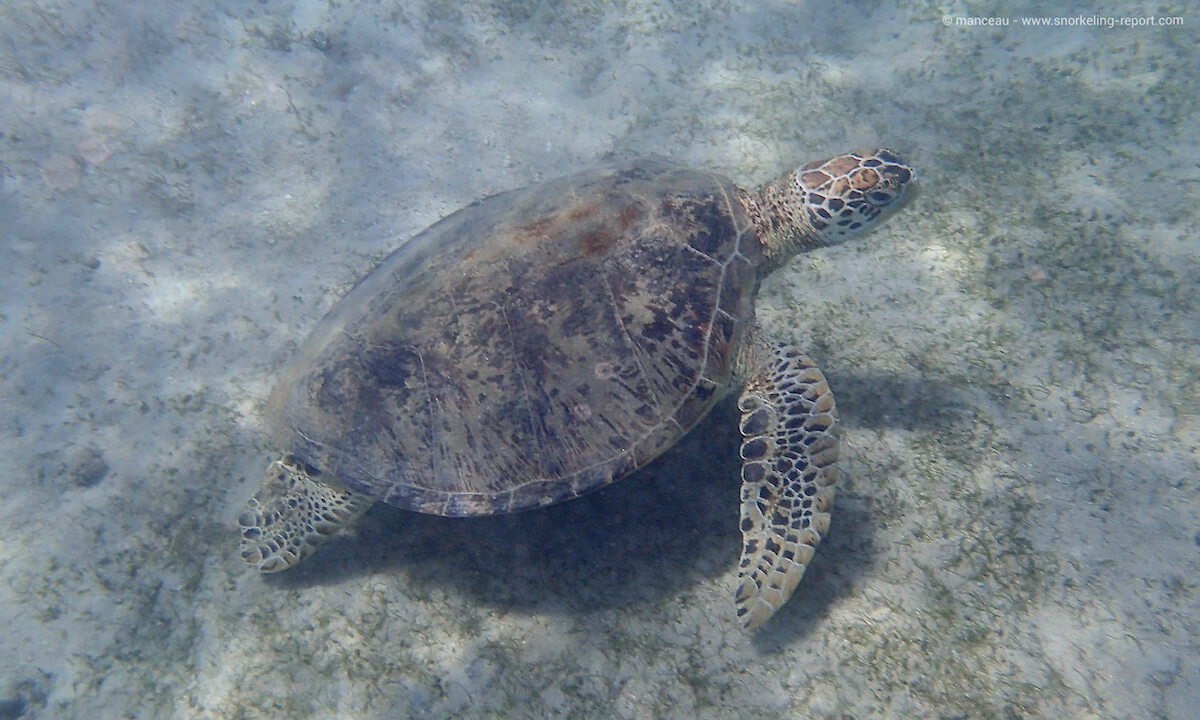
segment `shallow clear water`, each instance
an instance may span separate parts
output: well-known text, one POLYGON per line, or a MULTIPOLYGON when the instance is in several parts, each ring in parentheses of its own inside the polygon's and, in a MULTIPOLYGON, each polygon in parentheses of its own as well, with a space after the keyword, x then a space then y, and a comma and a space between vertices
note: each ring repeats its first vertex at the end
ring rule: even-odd
POLYGON ((1032 2, 997 5, 992 26, 925 3, 459 3, 4 3, 0 12, 0 448, 8 471, 0 479, 0 718, 194 718, 597 717, 601 718, 916 717, 1190 718, 1200 701, 1200 361, 1197 127, 1197 16, 1125 27, 1120 18, 1162 17, 1160 6, 1115 2, 1058 20, 1032 2), (238 559, 236 520, 271 458, 261 410, 276 371, 335 300, 389 250, 440 217, 480 197, 611 160, 658 154, 754 185, 812 157, 880 143, 897 148, 921 170, 921 196, 864 241, 799 257, 763 285, 757 314, 777 338, 803 345, 826 369, 845 423, 843 473, 831 532, 792 601, 757 634, 740 630, 731 603, 739 544, 736 418, 725 405, 650 469, 595 495, 533 514, 457 522, 379 507, 293 573, 262 579, 238 559))

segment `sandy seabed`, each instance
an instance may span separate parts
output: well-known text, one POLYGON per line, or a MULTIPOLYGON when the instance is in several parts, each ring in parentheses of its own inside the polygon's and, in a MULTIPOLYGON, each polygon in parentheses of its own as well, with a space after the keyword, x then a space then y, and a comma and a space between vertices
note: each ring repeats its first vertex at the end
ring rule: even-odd
MULTIPOLYGON (((1021 26, 1016 18, 1046 14, 1028 2, 996 6, 1007 27, 957 27, 941 4, 804 2, 596 3, 28 2, 0 6, 0 442, 0 628, 0 720, 67 718, 1164 718, 1187 720, 1200 704, 1200 261, 1197 215, 1198 15, 1178 10, 1181 27, 1021 26), (731 601, 739 539, 736 423, 724 407, 650 469, 589 498, 513 517, 455 521, 380 507, 293 573, 262 579, 238 559, 236 519, 271 458, 261 411, 276 371, 333 302, 393 247, 445 214, 480 197, 609 161, 655 153, 754 185, 804 160, 877 143, 893 146, 921 170, 921 194, 910 207, 865 241, 802 256, 764 284, 758 316, 780 339, 801 343, 826 369, 845 423, 844 467, 832 530, 793 600, 756 635, 739 630, 731 601)), ((1115 17, 1171 14, 1158 4, 1110 3, 1088 11, 1115 17)))

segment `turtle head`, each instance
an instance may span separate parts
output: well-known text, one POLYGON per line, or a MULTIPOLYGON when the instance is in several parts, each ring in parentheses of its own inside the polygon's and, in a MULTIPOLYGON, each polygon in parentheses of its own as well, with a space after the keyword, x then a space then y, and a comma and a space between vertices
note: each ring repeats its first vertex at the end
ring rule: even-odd
POLYGON ((881 149, 853 152, 809 163, 761 187, 746 203, 768 257, 780 264, 796 252, 840 243, 873 227, 903 205, 914 192, 915 171, 892 151, 881 149))
POLYGON ((836 244, 868 230, 902 206, 909 195, 915 172, 893 152, 885 148, 851 153, 804 165, 791 174, 797 196, 802 202, 813 231, 815 244, 824 245, 836 244))

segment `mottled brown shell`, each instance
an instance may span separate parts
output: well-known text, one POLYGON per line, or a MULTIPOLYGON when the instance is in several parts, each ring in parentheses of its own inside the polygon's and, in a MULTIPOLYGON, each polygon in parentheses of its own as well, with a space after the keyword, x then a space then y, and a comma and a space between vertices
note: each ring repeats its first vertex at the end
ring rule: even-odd
POLYGON ((488 198, 459 210, 404 244, 364 278, 329 312, 286 369, 271 399, 271 417, 283 449, 322 473, 322 478, 403 508, 441 515, 494 514, 564 500, 605 485, 646 464, 681 437, 728 391, 734 350, 751 318, 762 251, 732 183, 724 178, 651 160, 590 172, 488 198))

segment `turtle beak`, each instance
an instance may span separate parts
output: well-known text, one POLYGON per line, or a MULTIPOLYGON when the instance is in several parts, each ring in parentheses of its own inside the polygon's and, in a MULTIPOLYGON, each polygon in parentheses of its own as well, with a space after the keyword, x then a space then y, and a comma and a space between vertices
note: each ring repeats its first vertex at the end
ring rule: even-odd
MULTIPOLYGON (((920 192, 920 185, 916 180, 916 173, 907 167, 909 178, 896 186, 889 193, 893 196, 878 205, 880 212, 880 220, 885 219, 894 213, 912 203, 920 192)), ((871 193, 872 199, 881 191, 871 193)))
POLYGON ((885 218, 910 203, 917 193, 918 187, 916 171, 895 153, 885 148, 880 148, 862 153, 863 156, 873 159, 881 164, 871 166, 878 175, 877 186, 866 192, 866 200, 875 206, 880 214, 880 219, 885 218))

